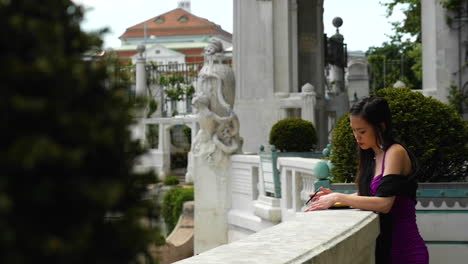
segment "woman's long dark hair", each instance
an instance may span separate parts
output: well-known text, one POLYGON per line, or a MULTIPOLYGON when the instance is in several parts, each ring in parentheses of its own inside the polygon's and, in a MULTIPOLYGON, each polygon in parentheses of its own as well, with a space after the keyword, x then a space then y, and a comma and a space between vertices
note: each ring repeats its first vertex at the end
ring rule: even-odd
MULTIPOLYGON (((366 97, 352 106, 349 113, 353 116, 359 116, 370 124, 374 130, 377 144, 385 151, 395 142, 392 135, 392 129, 391 114, 389 106, 386 100, 380 97, 366 97)), ((374 176, 375 167, 374 152, 372 149, 363 150, 358 147, 359 163, 356 180, 359 195, 364 196, 370 196, 370 184, 374 176)))

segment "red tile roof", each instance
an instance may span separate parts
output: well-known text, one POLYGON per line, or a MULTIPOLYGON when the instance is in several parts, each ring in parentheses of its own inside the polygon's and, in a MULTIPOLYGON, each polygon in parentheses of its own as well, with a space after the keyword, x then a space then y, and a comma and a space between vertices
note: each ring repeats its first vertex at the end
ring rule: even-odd
POLYGON ((163 36, 184 35, 220 34, 232 39, 232 34, 223 30, 220 26, 206 19, 196 16, 181 8, 177 8, 173 10, 150 19, 126 29, 125 33, 118 38, 144 37, 144 32, 145 22, 146 22, 147 35, 163 36), (181 17, 185 17, 187 21, 180 21, 181 17), (162 22, 155 22, 159 19, 162 19, 162 22))

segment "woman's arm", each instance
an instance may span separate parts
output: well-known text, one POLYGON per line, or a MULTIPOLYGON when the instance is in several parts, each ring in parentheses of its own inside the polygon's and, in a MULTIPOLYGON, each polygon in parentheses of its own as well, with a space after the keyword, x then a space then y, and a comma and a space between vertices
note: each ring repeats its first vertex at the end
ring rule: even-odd
POLYGON ((354 194, 330 193, 330 194, 322 196, 314 202, 311 205, 306 211, 322 210, 327 209, 333 205, 338 202, 348 205, 354 208, 365 210, 373 211, 381 213, 388 213, 392 207, 395 197, 378 197, 358 196, 354 194))
MULTIPOLYGON (((333 191, 331 189, 323 187, 320 187, 320 192, 316 193, 315 195, 313 194, 309 194, 309 197, 313 197, 312 201, 316 201, 319 197, 333 193, 333 191)), ((356 193, 358 192, 351 194, 348 195, 353 195, 355 196, 359 195, 356 193)))
MULTIPOLYGON (((388 213, 392 207, 396 196, 388 197, 375 197, 359 196, 356 194, 351 194, 351 195, 332 192, 327 194, 318 196, 308 209, 305 211, 322 210, 327 209, 337 202, 339 202, 350 206, 354 208, 373 211, 381 213, 388 213)), ((397 174, 407 175, 411 170, 411 165, 409 157, 405 149, 400 145, 396 144, 388 150, 386 157, 386 165, 384 175, 397 174)))

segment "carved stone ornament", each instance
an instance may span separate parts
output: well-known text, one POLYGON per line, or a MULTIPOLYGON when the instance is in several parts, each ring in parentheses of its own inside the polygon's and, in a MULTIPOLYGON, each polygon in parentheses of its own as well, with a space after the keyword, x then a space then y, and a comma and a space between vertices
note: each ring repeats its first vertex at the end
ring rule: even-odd
POLYGON ((215 165, 232 154, 241 152, 242 144, 242 139, 239 135, 239 120, 233 109, 235 97, 235 83, 233 70, 228 64, 224 64, 224 59, 222 43, 218 41, 212 41, 205 49, 205 63, 199 74, 196 86, 196 92, 194 97, 192 103, 197 112, 200 129, 194 140, 192 147, 192 152, 195 157, 200 157, 211 165, 215 165))

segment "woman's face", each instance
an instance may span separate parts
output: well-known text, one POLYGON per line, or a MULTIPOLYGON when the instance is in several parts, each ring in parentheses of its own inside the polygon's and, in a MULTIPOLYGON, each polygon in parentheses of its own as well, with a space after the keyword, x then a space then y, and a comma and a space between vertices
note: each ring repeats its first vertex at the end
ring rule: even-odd
POLYGON ((376 135, 373 126, 371 125, 359 115, 350 115, 350 124, 355 138, 360 148, 364 150, 371 148, 375 150, 378 149, 377 144, 376 135))

